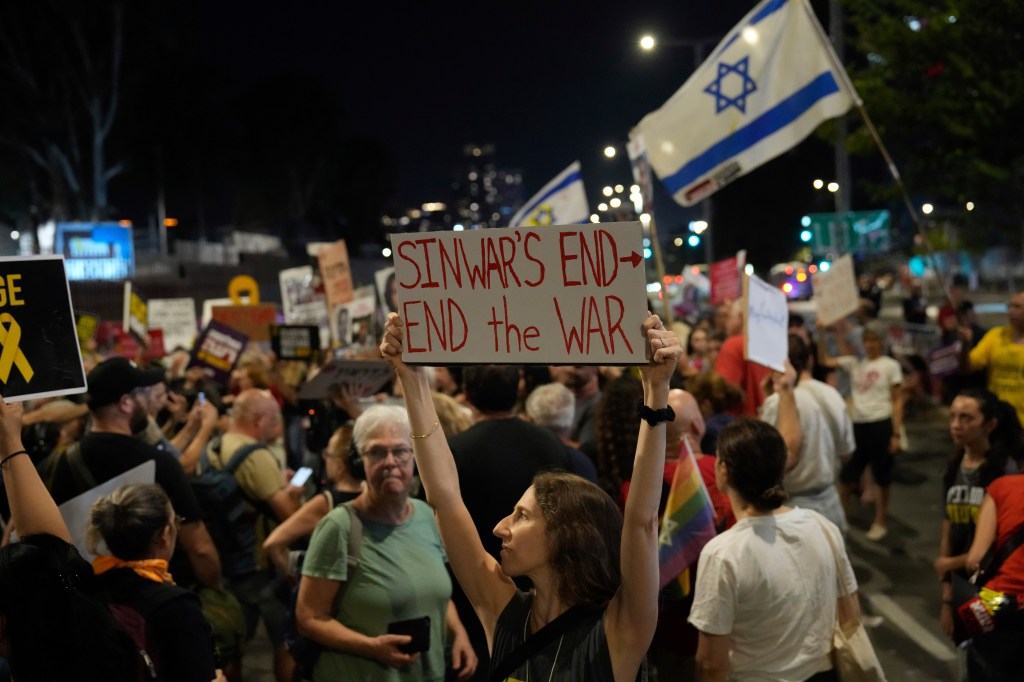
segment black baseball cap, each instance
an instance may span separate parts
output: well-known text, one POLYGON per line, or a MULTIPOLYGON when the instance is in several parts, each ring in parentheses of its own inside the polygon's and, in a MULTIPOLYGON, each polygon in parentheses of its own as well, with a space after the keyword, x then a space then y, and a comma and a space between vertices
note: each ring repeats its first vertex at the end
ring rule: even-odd
POLYGON ((164 380, 166 372, 161 368, 142 370, 135 363, 124 357, 116 357, 101 362, 87 375, 88 407, 94 409, 115 403, 123 396, 138 388, 154 385, 164 380))

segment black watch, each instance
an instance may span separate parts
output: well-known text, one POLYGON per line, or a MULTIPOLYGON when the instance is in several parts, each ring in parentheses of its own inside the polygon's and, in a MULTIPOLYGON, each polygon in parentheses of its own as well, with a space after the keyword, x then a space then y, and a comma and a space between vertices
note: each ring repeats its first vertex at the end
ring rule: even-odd
POLYGON ((659 409, 653 409, 645 405, 641 399, 638 404, 638 410, 640 418, 646 420, 651 427, 653 427, 660 423, 674 421, 676 416, 674 411, 670 405, 659 409))

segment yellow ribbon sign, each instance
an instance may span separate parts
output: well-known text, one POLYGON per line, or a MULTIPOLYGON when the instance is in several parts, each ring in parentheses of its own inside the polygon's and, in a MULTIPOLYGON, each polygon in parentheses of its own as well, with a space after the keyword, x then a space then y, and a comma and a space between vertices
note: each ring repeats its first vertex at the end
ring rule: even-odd
POLYGON ((21 328, 11 314, 5 312, 0 315, 0 345, 2 345, 2 352, 0 352, 0 382, 6 384, 10 375, 12 366, 16 366, 24 378, 29 383, 34 375, 34 371, 20 347, 21 328))
POLYGON ((255 279, 248 275, 238 275, 231 280, 228 287, 228 295, 236 305, 254 305, 260 303, 259 290, 259 286, 255 279), (246 298, 242 297, 247 294, 246 298))

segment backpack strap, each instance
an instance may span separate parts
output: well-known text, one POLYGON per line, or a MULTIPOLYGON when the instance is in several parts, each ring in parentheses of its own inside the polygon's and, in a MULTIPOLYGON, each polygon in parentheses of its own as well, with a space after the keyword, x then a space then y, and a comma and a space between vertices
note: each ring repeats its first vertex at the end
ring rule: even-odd
POLYGON ((344 507, 350 518, 350 527, 348 539, 347 564, 349 575, 348 583, 351 579, 351 573, 357 569, 361 562, 361 552, 363 529, 363 525, 351 500, 338 506, 344 507))
POLYGON ((256 442, 242 446, 233 454, 231 458, 224 466, 223 470, 232 475, 234 475, 237 470, 246 459, 254 452, 261 449, 266 449, 266 445, 260 442, 256 442))
POLYGON ((981 587, 997 573, 1002 565, 1024 542, 1024 523, 1015 529, 1007 540, 994 551, 989 561, 983 560, 976 579, 974 583, 976 587, 981 587))
POLYGON ((71 474, 79 491, 82 492, 95 488, 97 485, 95 478, 84 461, 81 450, 80 442, 75 442, 68 446, 64 453, 68 463, 71 474))

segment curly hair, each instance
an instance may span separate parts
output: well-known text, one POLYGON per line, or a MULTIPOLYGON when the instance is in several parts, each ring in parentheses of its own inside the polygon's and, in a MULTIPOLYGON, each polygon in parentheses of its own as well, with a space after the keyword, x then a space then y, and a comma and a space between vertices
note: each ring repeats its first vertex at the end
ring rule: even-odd
POLYGON ((631 373, 626 372, 608 384, 596 408, 595 415, 595 426, 597 437, 597 452, 596 465, 600 486, 614 498, 618 496, 623 483, 631 478, 639 431, 635 427, 638 422, 637 404, 644 398, 642 382, 631 373))
POLYGON ((546 472, 537 475, 533 482, 535 495, 546 524, 546 533, 553 547, 550 562, 558 578, 558 596, 567 604, 582 605, 592 608, 604 608, 621 584, 620 549, 623 520, 621 512, 611 497, 594 484, 576 475, 558 472, 546 472))

